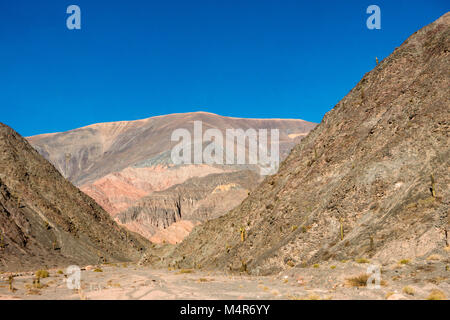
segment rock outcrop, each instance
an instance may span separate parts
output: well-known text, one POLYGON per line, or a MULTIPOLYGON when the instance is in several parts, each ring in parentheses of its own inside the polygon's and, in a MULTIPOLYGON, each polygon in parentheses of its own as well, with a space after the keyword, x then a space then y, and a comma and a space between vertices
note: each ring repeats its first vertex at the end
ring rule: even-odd
POLYGON ((129 229, 138 233, 156 243, 178 243, 191 231, 193 226, 211 219, 219 217, 240 204, 248 195, 250 191, 255 189, 261 180, 260 176, 255 172, 247 170, 226 173, 212 174, 202 177, 196 177, 188 179, 184 183, 173 186, 163 191, 155 192, 141 199, 131 207, 116 216, 116 221, 129 229), (172 228, 168 228, 174 224, 182 221, 172 228), (170 230, 161 231, 167 228, 170 230))

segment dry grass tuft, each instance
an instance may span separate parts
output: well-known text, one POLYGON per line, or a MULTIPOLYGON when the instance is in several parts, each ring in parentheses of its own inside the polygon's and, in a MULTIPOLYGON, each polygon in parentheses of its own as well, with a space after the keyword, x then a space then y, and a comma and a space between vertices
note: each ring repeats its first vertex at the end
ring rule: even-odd
POLYGON ((409 264, 410 262, 411 261, 407 259, 403 259, 399 261, 399 264, 406 265, 404 264, 409 264))
POLYGON ((430 294, 427 298, 427 300, 446 300, 446 296, 442 291, 435 289, 433 290, 432 290, 430 294))
POLYGON ((319 300, 321 299, 319 295, 315 294, 312 294, 308 295, 307 299, 310 300, 319 300))
POLYGON ((437 254, 433 254, 431 255, 426 259, 429 261, 438 261, 442 259, 443 258, 439 255, 437 254))
POLYGON ((364 258, 360 258, 355 260, 356 262, 361 264, 364 263, 370 263, 370 260, 364 258))
POLYGON ((108 286, 116 288, 120 288, 122 286, 118 283, 113 282, 113 280, 109 280, 107 283, 108 286))
POLYGON ((411 287, 409 286, 405 286, 402 290, 402 292, 409 295, 413 295, 415 294, 415 290, 411 287))
MULTIPOLYGON (((360 274, 360 275, 346 279, 346 285, 352 287, 365 287, 367 286, 367 282, 371 275, 369 274, 360 274)), ((386 281, 382 280, 381 279, 380 284, 381 286, 385 286, 387 285, 386 281)))
POLYGON ((367 286, 367 280, 369 279, 370 275, 368 274, 362 274, 357 276, 349 278, 346 279, 346 283, 348 286, 355 287, 363 287, 367 286))
POLYGON ((189 274, 195 272, 191 269, 182 269, 177 273, 180 274, 189 274))
POLYGON ((386 292, 385 299, 387 299, 394 294, 396 293, 391 291, 387 293, 386 292))
POLYGON ((49 272, 45 270, 38 270, 37 272, 36 270, 35 276, 38 278, 45 278, 49 277, 49 272))

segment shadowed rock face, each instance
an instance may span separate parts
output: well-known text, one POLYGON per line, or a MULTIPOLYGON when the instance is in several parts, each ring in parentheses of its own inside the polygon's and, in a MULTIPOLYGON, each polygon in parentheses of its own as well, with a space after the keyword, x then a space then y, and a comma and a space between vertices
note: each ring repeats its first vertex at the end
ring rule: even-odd
MULTIPOLYGON (((251 165, 231 165, 215 166, 203 164, 189 165, 174 165, 171 160, 171 150, 179 141, 171 142, 171 135, 175 129, 186 128, 194 139, 194 121, 202 121, 203 131, 213 128, 219 129, 225 137, 226 129, 267 129, 269 134, 271 129, 279 129, 279 148, 281 160, 285 158, 292 147, 302 139, 317 124, 295 119, 250 119, 230 118, 204 112, 195 112, 154 117, 143 120, 96 124, 66 132, 40 135, 28 138, 31 144, 67 178, 92 198, 114 217, 130 208, 135 214, 126 213, 127 218, 118 219, 130 228, 149 238, 159 229, 168 227, 172 223, 179 220, 173 218, 166 205, 152 205, 145 210, 145 202, 137 203, 141 198, 183 183, 192 178, 199 178, 217 174, 232 174, 237 171, 252 170, 257 171, 258 167, 251 165), (136 205, 140 214, 136 214, 136 205)), ((209 199, 199 198, 200 192, 196 196, 196 204, 191 204, 193 209, 197 203, 205 216, 216 217, 238 205, 255 185, 250 188, 242 187, 246 179, 255 180, 248 174, 231 183, 239 184, 238 188, 222 192, 223 201, 218 202, 217 209, 210 208, 215 198, 219 198, 219 194, 211 195, 202 191, 202 197, 209 199)), ((164 196, 167 202, 171 202, 176 195, 174 191, 156 195, 160 198, 164 196)), ((200 216, 198 214, 189 218, 195 220, 200 216)), ((206 185, 209 178, 202 180, 206 185)), ((181 239, 178 236, 168 238, 181 239)))
POLYGON ((450 90, 450 14, 448 13, 434 23, 415 33, 360 81, 355 88, 326 115, 321 123, 291 151, 276 175, 268 177, 240 206, 220 218, 209 221, 198 227, 168 256, 171 263, 182 267, 197 266, 238 270, 244 266, 252 273, 270 273, 287 268, 287 261, 296 264, 309 264, 331 259, 336 260, 365 257, 384 262, 423 256, 449 245, 449 193, 450 177, 449 172, 450 90), (244 242, 240 234, 245 229, 244 242))
POLYGON ((0 270, 19 270, 41 268, 56 266, 66 266, 70 264, 84 265, 106 260, 111 261, 126 261, 139 259, 142 253, 150 243, 138 235, 127 235, 126 231, 117 225, 102 208, 68 181, 24 139, 8 126, 0 123, 0 270))

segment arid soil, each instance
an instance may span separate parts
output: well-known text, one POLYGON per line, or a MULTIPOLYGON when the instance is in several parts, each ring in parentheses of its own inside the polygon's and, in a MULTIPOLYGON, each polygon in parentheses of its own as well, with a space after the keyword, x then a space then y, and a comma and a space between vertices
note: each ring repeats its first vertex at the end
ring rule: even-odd
POLYGON ((332 261, 319 265, 302 268, 292 268, 276 275, 266 276, 252 276, 245 274, 229 274, 221 272, 211 272, 188 269, 155 269, 134 264, 113 264, 85 267, 81 274, 81 290, 67 289, 67 275, 56 269, 49 270, 49 277, 40 279, 40 286, 33 285, 34 273, 0 273, 0 299, 66 299, 70 300, 139 299, 193 299, 197 300, 220 299, 238 300, 243 299, 297 299, 315 300, 324 299, 333 300, 348 299, 403 300, 426 299, 446 299, 450 298, 449 265, 448 258, 436 256, 424 260, 412 261, 401 261, 397 263, 381 266, 380 287, 368 288, 365 276, 369 266, 378 264, 374 261, 332 261), (15 275, 11 290, 8 281, 10 275, 15 275))

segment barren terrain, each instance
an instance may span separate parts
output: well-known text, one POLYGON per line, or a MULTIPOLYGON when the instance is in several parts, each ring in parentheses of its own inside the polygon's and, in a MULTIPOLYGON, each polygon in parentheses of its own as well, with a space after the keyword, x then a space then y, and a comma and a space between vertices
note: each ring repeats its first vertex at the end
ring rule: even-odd
POLYGON ((379 289, 368 288, 365 283, 359 280, 360 276, 366 274, 368 266, 377 265, 377 261, 332 261, 319 265, 315 265, 302 268, 292 268, 276 275, 266 276, 251 276, 246 274, 202 271, 190 269, 156 269, 135 264, 113 264, 85 267, 81 274, 81 290, 72 290, 67 288, 66 280, 67 276, 56 269, 49 270, 49 277, 40 280, 41 288, 37 288, 32 284, 35 277, 34 272, 20 273, 4 273, 0 275, 0 299, 56 299, 81 300, 116 299, 120 300, 129 299, 137 300, 156 299, 204 300, 215 299, 237 300, 244 299, 262 299, 266 300, 279 299, 335 300, 348 299, 403 300, 426 299, 447 299, 450 295, 450 288, 448 264, 448 257, 436 256, 424 260, 406 261, 381 266, 381 284, 379 289), (8 275, 14 275, 13 290, 9 289, 8 275))

